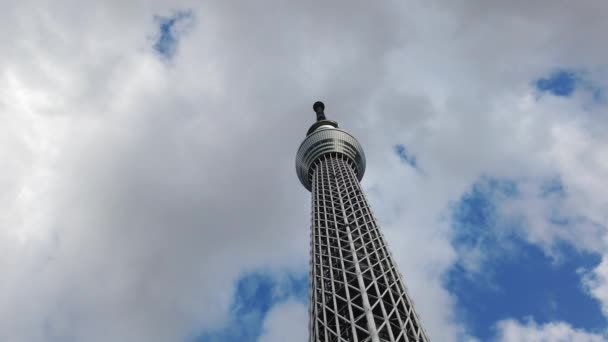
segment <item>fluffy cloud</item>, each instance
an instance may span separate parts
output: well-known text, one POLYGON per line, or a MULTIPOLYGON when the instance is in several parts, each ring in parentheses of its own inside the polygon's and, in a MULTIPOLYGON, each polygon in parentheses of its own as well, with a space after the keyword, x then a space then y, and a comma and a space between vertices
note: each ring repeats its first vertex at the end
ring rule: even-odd
MULTIPOLYGON (((366 150, 369 164, 364 184, 431 338, 451 342, 466 332, 453 311, 455 301, 442 285, 441 276, 459 257, 450 244, 451 228, 445 209, 484 173, 499 177, 541 179, 558 173, 569 195, 559 206, 593 224, 574 225, 562 234, 537 214, 546 209, 532 197, 517 208, 530 220, 529 240, 550 247, 555 238, 570 240, 580 248, 605 253, 606 163, 604 156, 606 120, 604 105, 590 105, 583 90, 567 99, 536 95, 530 83, 559 65, 597 67, 607 59, 608 51, 599 43, 606 28, 602 5, 590 2, 567 4, 512 2, 501 4, 452 2, 448 5, 431 2, 268 2, 147 2, 79 4, 66 1, 47 6, 25 1, 10 7, 0 30, 1 48, 0 142, 3 170, 0 176, 0 251, 0 340, 40 341, 65 340, 161 341, 187 339, 226 320, 234 280, 244 271, 260 267, 287 267, 306 272, 309 196, 296 180, 292 158, 313 116, 310 106, 317 98, 326 101, 328 115, 357 136, 366 150), (154 16, 171 16, 177 10, 192 11, 192 26, 181 34, 172 60, 161 59, 153 47, 160 31, 154 16), (395 144, 404 144, 416 158, 421 173, 401 163, 393 151, 395 144)), ((601 70, 593 70, 596 83, 602 84, 601 70)), ((271 328, 277 318, 272 314, 266 324, 271 328)))
POLYGON ((504 342, 526 341, 531 342, 602 342, 607 340, 602 335, 589 333, 572 328, 569 324, 563 322, 551 323, 540 325, 532 321, 528 321, 523 324, 517 321, 511 320, 507 320, 497 323, 498 334, 497 341, 504 342))
POLYGON ((258 340, 260 342, 278 342, 292 340, 305 341, 308 335, 307 325, 302 323, 308 321, 308 312, 307 305, 291 300, 274 306, 264 322, 264 331, 258 340))
POLYGON ((608 257, 604 256, 601 263, 591 272, 587 273, 584 277, 583 282, 586 288, 590 293, 594 297, 602 303, 602 309, 605 316, 608 317, 608 257))

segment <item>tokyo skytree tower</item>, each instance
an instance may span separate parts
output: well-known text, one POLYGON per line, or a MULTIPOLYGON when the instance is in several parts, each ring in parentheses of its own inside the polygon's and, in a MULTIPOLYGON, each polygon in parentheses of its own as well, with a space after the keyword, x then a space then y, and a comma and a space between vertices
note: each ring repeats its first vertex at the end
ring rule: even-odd
POLYGON ((338 127, 337 122, 325 119, 324 103, 316 102, 313 107, 318 119, 310 128, 297 153, 296 160, 296 169, 299 180, 312 194, 311 250, 310 261, 309 316, 309 342, 334 342, 429 341, 415 311, 401 276, 388 249, 359 182, 363 176, 366 164, 363 149, 354 137, 338 127))

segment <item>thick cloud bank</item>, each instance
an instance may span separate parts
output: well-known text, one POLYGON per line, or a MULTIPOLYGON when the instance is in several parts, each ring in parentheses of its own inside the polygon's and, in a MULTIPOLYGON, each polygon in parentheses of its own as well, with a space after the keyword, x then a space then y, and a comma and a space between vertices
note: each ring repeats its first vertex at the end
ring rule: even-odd
MULTIPOLYGON (((318 98, 326 102, 328 115, 358 137, 369 159, 363 184, 430 336, 437 341, 459 341, 473 335, 443 277, 454 264, 466 264, 469 272, 486 268, 482 248, 456 249, 452 242, 455 232, 449 208, 483 176, 517 181, 521 195, 500 205, 501 217, 517 218, 521 225, 505 228, 501 235, 515 234, 559 261, 561 243, 604 256, 604 262, 593 269, 581 270, 581 288, 607 308, 606 282, 608 186, 606 84, 606 3, 590 1, 482 2, 391 1, 374 3, 362 1, 201 1, 97 2, 54 1, 51 5, 26 1, 5 5, 5 20, 1 22, 0 102, 0 341, 191 341, 204 332, 226 324, 238 277, 259 268, 307 272, 309 195, 298 183, 294 170, 294 154, 314 116, 310 107, 318 98), (559 96, 536 85, 562 69, 573 70, 577 78, 571 90, 559 96), (564 194, 546 197, 534 190, 559 177, 564 194)), ((562 332, 573 341, 601 341, 601 332, 586 332, 564 323, 519 323, 508 320, 498 325, 502 340, 560 341, 549 336, 562 332)), ((300 303, 288 302, 275 306, 265 318, 262 341, 284 340, 288 322, 295 333, 305 334, 306 316, 300 303)))

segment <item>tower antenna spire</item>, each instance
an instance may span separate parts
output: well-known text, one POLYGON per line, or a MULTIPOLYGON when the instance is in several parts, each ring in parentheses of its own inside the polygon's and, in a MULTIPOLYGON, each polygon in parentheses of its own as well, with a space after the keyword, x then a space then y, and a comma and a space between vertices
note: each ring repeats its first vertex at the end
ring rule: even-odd
POLYGON ((317 120, 308 130, 307 135, 309 135, 319 129, 324 128, 338 128, 338 123, 334 121, 327 119, 324 112, 325 106, 323 102, 318 101, 313 104, 313 110, 315 111, 317 120))
POLYGON ((318 101, 313 104, 313 109, 316 114, 317 118, 317 121, 326 120, 326 117, 324 113, 325 106, 323 102, 319 101, 318 101))

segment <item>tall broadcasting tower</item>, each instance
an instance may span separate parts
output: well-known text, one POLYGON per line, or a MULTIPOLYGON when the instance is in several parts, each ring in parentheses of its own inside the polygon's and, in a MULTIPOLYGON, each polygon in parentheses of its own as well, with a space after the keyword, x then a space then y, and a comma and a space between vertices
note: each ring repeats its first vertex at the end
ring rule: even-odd
POLYGON ((310 342, 326 342, 341 341, 346 342, 417 341, 428 341, 399 272, 388 249, 360 185, 365 169, 365 157, 362 147, 352 135, 338 128, 337 122, 325 119, 324 103, 316 102, 313 107, 318 119, 310 128, 297 153, 296 160, 297 175, 303 186, 312 193, 312 220, 311 235, 309 331, 310 342))

